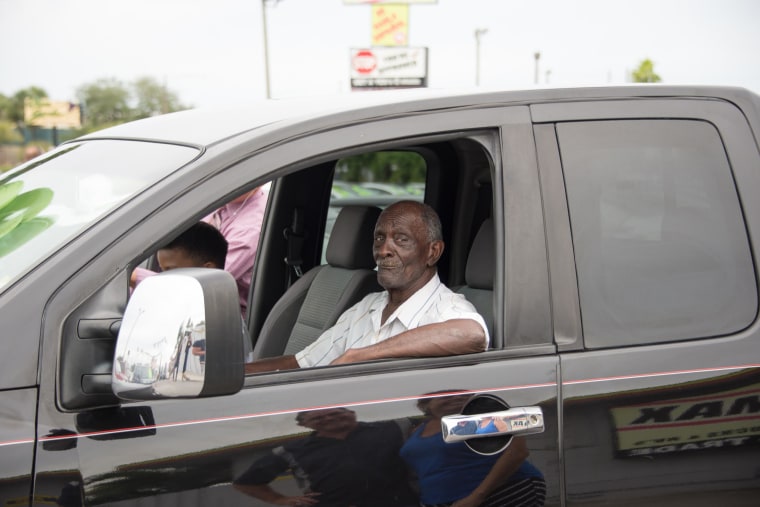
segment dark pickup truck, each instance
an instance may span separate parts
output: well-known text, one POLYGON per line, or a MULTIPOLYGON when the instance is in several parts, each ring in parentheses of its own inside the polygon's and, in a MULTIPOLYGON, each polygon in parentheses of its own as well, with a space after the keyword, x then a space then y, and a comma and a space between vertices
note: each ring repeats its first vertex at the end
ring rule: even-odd
POLYGON ((263 482, 282 504, 325 505, 313 492, 317 480, 350 483, 352 499, 330 505, 378 506, 377 485, 401 474, 414 496, 418 485, 412 473, 355 456, 368 452, 346 443, 342 459, 320 461, 310 477, 280 453, 309 437, 303 414, 346 409, 366 428, 396 423, 401 438, 373 440, 386 459, 395 459, 402 439, 424 417, 418 402, 450 395, 469 397, 462 411, 444 420, 443 436, 465 442, 473 457, 497 453, 520 439, 530 452, 526 460, 544 477, 547 506, 756 506, 760 500, 760 342, 757 253, 760 249, 760 96, 739 88, 648 86, 451 94, 433 91, 353 94, 331 100, 273 101, 227 111, 186 111, 126 124, 78 138, 0 175, 0 320, 4 353, 0 357, 0 506, 87 505, 129 506, 272 505, 239 485, 264 460, 283 462, 263 482), (400 199, 424 200, 440 214, 446 247, 437 270, 442 281, 471 300, 490 326, 490 348, 482 353, 449 357, 390 359, 355 364, 245 375, 243 349, 248 338, 254 361, 292 350, 292 329, 320 334, 347 301, 322 301, 316 324, 300 312, 305 296, 294 294, 315 271, 331 264, 328 242, 341 252, 356 246, 339 222, 344 209, 386 205, 400 199), (264 184, 269 193, 242 333, 237 292, 231 276, 220 270, 190 269, 161 273, 130 291, 130 274, 137 266, 152 266, 154 251, 225 202, 264 184), (476 422, 497 416, 510 424, 492 435, 455 435, 456 421, 476 422), (184 340, 206 339, 205 362, 188 354, 184 340))

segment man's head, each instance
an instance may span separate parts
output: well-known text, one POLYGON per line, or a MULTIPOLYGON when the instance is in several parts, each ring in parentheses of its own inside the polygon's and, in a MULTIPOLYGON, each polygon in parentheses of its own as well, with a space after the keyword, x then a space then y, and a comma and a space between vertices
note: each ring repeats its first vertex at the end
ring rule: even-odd
POLYGON ((436 271, 436 265, 444 249, 440 219, 435 211, 428 205, 414 201, 399 201, 386 208, 379 217, 376 225, 373 246, 374 257, 378 268, 378 283, 391 293, 396 292, 405 300, 431 279, 436 271))
POLYGON ((199 221, 157 252, 157 258, 162 271, 166 271, 177 268, 189 267, 224 268, 228 245, 223 235, 213 226, 204 222, 199 221))

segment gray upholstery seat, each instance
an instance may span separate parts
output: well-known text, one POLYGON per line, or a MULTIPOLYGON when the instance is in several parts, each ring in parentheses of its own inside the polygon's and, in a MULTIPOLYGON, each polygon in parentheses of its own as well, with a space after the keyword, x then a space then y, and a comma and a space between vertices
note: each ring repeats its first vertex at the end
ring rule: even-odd
POLYGON ((327 263, 313 268, 296 281, 276 303, 265 320, 254 347, 253 360, 298 352, 310 344, 325 330, 333 325, 342 313, 369 293, 382 290, 378 283, 372 249, 375 225, 381 209, 373 206, 347 206, 342 208, 332 229, 325 254, 327 263))
POLYGON ((465 285, 456 290, 466 297, 483 317, 488 327, 489 335, 493 338, 493 280, 495 261, 495 253, 494 230, 492 218, 487 218, 481 225, 478 232, 473 241, 468 256, 465 274, 465 285))

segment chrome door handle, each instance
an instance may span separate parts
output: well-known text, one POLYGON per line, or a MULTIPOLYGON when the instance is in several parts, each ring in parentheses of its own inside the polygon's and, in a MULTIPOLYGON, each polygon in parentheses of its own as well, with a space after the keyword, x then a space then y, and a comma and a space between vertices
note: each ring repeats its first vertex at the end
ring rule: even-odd
POLYGON ((477 414, 444 416, 441 420, 443 439, 448 443, 500 435, 527 435, 544 432, 544 420, 542 411, 540 407, 517 407, 501 411, 477 414))

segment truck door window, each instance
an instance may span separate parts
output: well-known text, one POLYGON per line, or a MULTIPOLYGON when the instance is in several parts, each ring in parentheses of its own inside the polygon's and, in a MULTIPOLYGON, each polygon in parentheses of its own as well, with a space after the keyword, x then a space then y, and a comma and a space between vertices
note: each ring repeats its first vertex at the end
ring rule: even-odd
POLYGON ((683 120, 632 120, 558 124, 557 130, 566 184, 577 270, 583 330, 586 345, 593 348, 679 340, 720 335, 737 331, 750 324, 756 314, 757 298, 752 260, 741 209, 726 152, 716 129, 707 122, 683 120))

